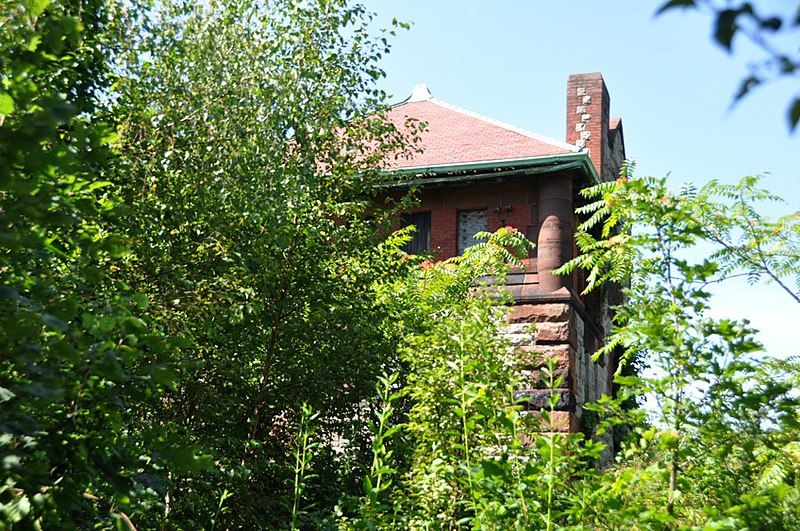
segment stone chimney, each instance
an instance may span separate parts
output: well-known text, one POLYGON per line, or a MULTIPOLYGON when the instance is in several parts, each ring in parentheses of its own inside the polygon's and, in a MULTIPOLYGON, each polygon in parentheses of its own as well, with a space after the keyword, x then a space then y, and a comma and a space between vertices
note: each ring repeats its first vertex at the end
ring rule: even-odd
POLYGON ((598 173, 603 181, 617 179, 620 165, 624 157, 624 145, 622 139, 622 128, 620 120, 614 120, 614 130, 609 133, 610 119, 610 97, 601 73, 582 73, 569 75, 567 87, 566 122, 566 138, 567 142, 587 151, 598 173))

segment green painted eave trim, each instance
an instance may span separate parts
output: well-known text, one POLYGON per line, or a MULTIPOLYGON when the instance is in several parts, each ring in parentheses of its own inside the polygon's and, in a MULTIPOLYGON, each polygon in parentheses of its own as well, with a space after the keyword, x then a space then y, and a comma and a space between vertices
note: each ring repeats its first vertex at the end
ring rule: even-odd
POLYGON ((388 178, 381 188, 402 188, 414 185, 459 183, 495 177, 508 173, 533 174, 572 169, 580 169, 596 184, 601 181, 588 154, 584 152, 550 156, 473 162, 443 165, 400 168, 381 172, 388 178), (390 182, 393 176, 400 177, 411 177, 394 182, 390 182))

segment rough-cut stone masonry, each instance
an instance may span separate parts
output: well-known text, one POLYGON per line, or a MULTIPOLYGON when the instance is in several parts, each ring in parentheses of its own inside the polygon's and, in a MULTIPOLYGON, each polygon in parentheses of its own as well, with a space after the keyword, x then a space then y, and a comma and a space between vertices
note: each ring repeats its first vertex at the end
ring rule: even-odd
POLYGON ((551 361, 555 361, 556 377, 563 379, 556 393, 560 396, 555 410, 568 413, 569 422, 560 427, 574 431, 580 430, 582 414, 581 404, 598 399, 601 395, 609 392, 609 368, 603 359, 595 361, 591 358, 597 341, 592 338, 592 345, 586 345, 586 336, 593 338, 592 332, 588 333, 584 318, 576 311, 573 303, 568 301, 555 303, 548 302, 517 304, 512 306, 508 324, 503 331, 515 358, 522 366, 524 386, 517 395, 526 401, 527 408, 532 411, 549 408, 550 389, 542 370, 551 361))

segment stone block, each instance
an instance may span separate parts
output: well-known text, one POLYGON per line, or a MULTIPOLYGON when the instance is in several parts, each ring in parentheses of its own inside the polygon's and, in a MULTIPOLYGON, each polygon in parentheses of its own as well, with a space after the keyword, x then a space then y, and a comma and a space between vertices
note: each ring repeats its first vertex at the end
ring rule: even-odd
MULTIPOLYGON (((550 418, 550 422, 545 422, 540 413, 531 411, 527 413, 535 418, 539 416, 540 424, 535 428, 542 432, 551 431, 565 433, 570 431, 572 421, 573 413, 566 411, 556 411, 549 414, 550 418)), ((520 438, 523 444, 528 445, 533 444, 535 433, 529 434, 522 434, 520 438)))
POLYGON ((549 411, 551 394, 556 394, 557 400, 554 410, 559 411, 570 411, 574 408, 575 402, 574 397, 569 389, 556 389, 552 391, 549 389, 523 389, 515 392, 515 400, 522 404, 525 409, 529 411, 539 411, 543 409, 549 411))
POLYGON ((540 342, 570 342, 570 321, 563 321, 561 322, 541 322, 536 325, 536 340, 540 342))
POLYGON ((533 323, 523 322, 513 323, 503 326, 500 333, 507 334, 533 334, 538 329, 538 325, 533 323))
POLYGON ((503 336, 509 343, 511 347, 515 347, 528 346, 534 344, 534 335, 531 333, 522 333, 518 334, 508 333, 504 333, 503 336))
POLYGON ((556 369, 568 370, 570 363, 570 349, 569 345, 524 345, 514 348, 513 354, 523 367, 533 370, 541 369, 547 365, 548 360, 554 360, 556 363, 556 369))
MULTIPOLYGON (((526 388, 539 389, 547 388, 549 383, 548 378, 541 369, 536 369, 532 370, 521 370, 521 380, 522 386, 526 388)), ((554 372, 554 378, 563 378, 559 387, 566 389, 571 389, 572 379, 568 370, 564 369, 556 369, 554 372)))
POLYGON ((519 323, 523 322, 534 323, 569 321, 571 314, 571 309, 569 305, 564 303, 546 303, 544 304, 523 304, 513 306, 509 319, 509 323, 519 323))

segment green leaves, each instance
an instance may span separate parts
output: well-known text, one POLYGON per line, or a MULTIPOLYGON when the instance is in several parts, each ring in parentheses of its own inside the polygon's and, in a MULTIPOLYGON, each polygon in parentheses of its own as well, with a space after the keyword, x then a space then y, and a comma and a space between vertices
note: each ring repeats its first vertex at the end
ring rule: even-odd
MULTIPOLYGON (((284 527, 291 518, 298 527, 311 527, 311 505, 341 496, 344 483, 348 494, 359 495, 362 475, 370 470, 368 428, 362 406, 372 394, 375 375, 396 369, 398 330, 388 320, 394 309, 375 295, 381 282, 393 282, 410 268, 391 245, 379 245, 391 224, 391 212, 375 211, 373 197, 382 177, 377 170, 387 153, 403 155, 406 135, 381 118, 384 102, 375 78, 383 75, 377 60, 389 45, 386 39, 371 36, 370 16, 362 6, 340 1, 225 2, 156 2, 139 20, 116 87, 119 156, 108 179, 113 185, 94 193, 119 192, 125 203, 112 214, 125 236, 102 245, 127 286, 136 315, 189 344, 179 352, 147 346, 145 381, 166 398, 155 419, 176 419, 182 439, 212 452, 218 466, 206 472, 208 480, 170 491, 171 515, 199 514, 218 503, 219 492, 227 489, 230 525, 242 527, 284 527), (313 424, 318 433, 303 453, 296 420, 303 402, 320 415, 313 424), (298 447, 301 462, 314 467, 296 472, 298 447)), ((396 426, 385 426, 385 461, 391 462, 391 439, 401 437, 396 426)), ((375 467, 388 483, 392 466, 375 467)), ((194 527, 209 527, 199 515, 194 527)))
POLYGON ((619 180, 583 190, 581 194, 590 199, 603 198, 578 209, 578 214, 590 217, 579 225, 575 240, 582 254, 565 264, 558 272, 569 273, 577 267, 588 271, 586 293, 607 282, 625 283, 633 273, 634 264, 658 266, 648 258, 648 252, 663 252, 663 242, 668 241, 678 249, 688 248, 704 240, 716 247, 711 258, 696 264, 677 262, 690 283, 714 283, 725 277, 744 270, 754 279, 767 278, 776 283, 795 300, 800 302, 800 295, 783 280, 787 277, 798 279, 800 264, 799 222, 795 216, 786 216, 774 221, 766 219, 757 212, 755 206, 759 201, 774 201, 779 199, 757 187, 759 177, 746 177, 734 185, 721 185, 714 180, 698 190, 689 187, 676 195, 668 190, 664 179, 632 179, 632 167, 624 166, 619 180), (602 229, 598 232, 596 228, 602 221, 602 229))
POLYGON ((143 435, 155 425, 168 432, 173 424, 166 418, 153 422, 152 412, 162 410, 166 379, 157 384, 148 372, 154 353, 168 349, 177 357, 181 353, 152 322, 132 313, 128 286, 119 278, 120 259, 125 253, 120 227, 115 224, 117 197, 109 179, 112 173, 109 126, 98 117, 111 117, 108 107, 97 98, 112 91, 110 65, 106 63, 114 47, 112 33, 125 24, 108 16, 117 9, 107 2, 90 0, 74 2, 31 0, 6 3, 10 10, 0 27, 0 71, 4 72, 0 100, 0 206, 4 252, 0 257, 0 348, 4 354, 0 362, 3 414, 0 424, 0 456, 17 459, 20 465, 6 471, 0 504, 0 528, 10 523, 25 527, 114 526, 111 503, 150 510, 161 503, 155 484, 164 485, 167 473, 147 457, 162 434, 143 435))
POLYGON ((129 248, 126 244, 124 237, 119 235, 110 235, 103 239, 100 245, 100 248, 108 253, 113 258, 121 258, 130 252, 129 248))
POLYGON ((698 6, 696 0, 669 0, 660 6, 656 13, 658 15, 671 10, 678 8, 686 9, 687 8, 694 8, 698 6))
POLYGON ((14 111, 15 107, 14 101, 12 97, 8 94, 0 92, 0 115, 8 116, 14 111))
MULTIPOLYGON (((800 26, 800 18, 797 6, 791 7, 784 13, 763 15, 754 3, 740 0, 728 2, 721 5, 710 0, 670 0, 661 5, 656 14, 659 15, 677 8, 702 8, 712 14, 713 40, 730 54, 733 50, 733 42, 737 35, 750 41, 763 51, 763 58, 757 62, 751 61, 748 67, 750 71, 740 84, 733 98, 734 105, 757 86, 786 77, 791 78, 800 68, 800 56, 790 34, 800 26)), ((794 131, 799 119, 795 109, 796 97, 790 104, 787 114, 790 132, 794 131)))
POLYGON ((199 449, 195 446, 170 446, 160 447, 157 451, 160 458, 166 460, 165 464, 176 473, 193 475, 212 468, 214 465, 212 456, 201 454, 199 449))
POLYGON ((317 427, 313 424, 319 413, 313 413, 311 407, 307 404, 302 404, 301 413, 297 434, 295 440, 296 446, 294 454, 295 458, 294 473, 294 488, 290 526, 291 529, 297 529, 299 525, 299 518, 307 512, 301 506, 303 494, 307 487, 307 482, 317 476, 310 473, 315 453, 320 444, 312 439, 317 427))
POLYGON ((375 415, 375 422, 370 423, 370 430, 373 436, 372 445, 372 452, 373 458, 369 476, 364 476, 364 486, 368 501, 364 513, 367 518, 379 511, 378 496, 389 490, 392 484, 392 476, 397 472, 389 466, 393 451, 388 449, 387 444, 395 434, 406 426, 399 423, 392 425, 392 416, 395 411, 394 405, 401 396, 395 391, 399 373, 388 375, 384 373, 378 380, 376 387, 379 399, 375 415))
POLYGON ((33 19, 41 15, 50 4, 52 0, 24 0, 23 2, 30 18, 33 19))
POLYGON ((800 266, 796 219, 768 220, 758 212, 757 203, 778 199, 758 186, 759 177, 746 177, 732 186, 712 181, 699 189, 688 185, 676 194, 667 188, 665 179, 634 179, 627 167, 618 181, 589 189, 581 193, 589 199, 601 198, 578 211, 589 219, 580 225, 576 240, 583 255, 567 265, 590 269, 588 289, 614 289, 609 283, 616 280, 625 286, 626 303, 616 308, 615 329, 598 354, 624 350, 623 360, 640 360, 648 369, 615 376, 620 399, 607 399, 586 408, 605 415, 626 418, 619 405, 630 396, 649 397, 658 404, 648 411, 654 428, 640 429, 623 451, 622 468, 600 479, 590 490, 608 488, 609 497, 598 496, 596 504, 613 503, 612 520, 676 524, 690 526, 720 521, 733 526, 763 527, 768 520, 784 521, 780 511, 767 510, 762 493, 751 492, 749 485, 763 477, 765 485, 773 481, 789 498, 798 494, 779 480, 782 473, 772 465, 752 466, 754 448, 764 451, 772 439, 795 438, 797 409, 786 415, 796 401, 791 392, 798 380, 777 368, 776 361, 757 354, 762 348, 747 322, 711 318, 708 285, 736 275, 770 279, 798 302, 797 295, 782 279, 795 276, 800 266), (727 481, 733 468, 737 481, 727 481), (702 247, 706 256, 696 257, 702 247))
MULTIPOLYGON (((503 278, 509 263, 518 263, 519 256, 525 256, 531 244, 517 231, 502 229, 496 233, 479 235, 483 242, 470 248, 460 257, 433 264, 426 263, 409 271, 408 277, 387 285, 384 293, 397 313, 402 333, 401 360, 406 369, 399 380, 405 385, 397 403, 407 403, 407 418, 402 423, 393 447, 384 442, 395 427, 386 431, 381 422, 373 424, 374 471, 392 472, 393 486, 380 494, 387 479, 375 472, 365 484, 368 498, 361 512, 368 525, 422 526, 434 521, 439 525, 507 528, 536 526, 543 521, 538 511, 546 486, 541 456, 522 443, 522 434, 534 433, 536 418, 522 413, 515 397, 519 384, 518 366, 510 357, 501 331, 505 323, 504 296, 487 275, 503 278), (393 457, 404 466, 397 475, 384 464, 390 452, 405 446, 407 457, 393 457), (383 478, 379 491, 377 476, 383 478)), ((551 477, 551 485, 570 472, 570 466, 559 467, 551 477)), ((386 419, 386 407, 379 408, 376 419, 386 419)), ((562 444, 564 437, 557 437, 554 444, 562 444)), ((552 384, 560 380, 554 375, 552 384)))
MULTIPOLYGON (((664 420, 682 425, 633 431, 637 446, 624 449, 629 459, 602 477, 593 465, 605 448, 599 441, 549 431, 561 393, 551 389, 542 417, 522 412, 515 397, 520 375, 500 332, 505 325, 504 294, 493 281, 529 251, 531 245, 520 233, 503 228, 455 259, 432 265, 402 257, 403 233, 387 237, 393 213, 374 209, 374 190, 383 178, 376 169, 388 154, 402 154, 417 130, 399 131, 381 119, 383 71, 377 61, 389 48, 386 38, 370 38, 370 13, 343 0, 257 4, 234 2, 169 2, 125 7, 139 25, 129 27, 114 3, 30 0, 0 27, 4 84, 0 99, 0 209, 5 252, 0 258, 0 404, 0 454, 8 475, 0 489, 0 525, 113 527, 123 508, 137 527, 272 527, 329 525, 410 528, 469 525, 479 528, 581 527, 620 528, 731 521, 754 529, 793 515, 797 417, 795 366, 763 366, 744 356, 759 348, 746 324, 708 319, 705 284, 738 269, 783 281, 796 275, 794 219, 768 220, 756 215, 751 201, 767 197, 752 178, 738 185, 670 193, 662 181, 624 178, 590 190, 578 244, 585 253, 569 267, 589 268, 589 289, 632 278, 631 307, 617 312, 622 332, 607 338, 604 354, 616 348, 657 359, 666 375, 619 376, 620 397, 582 410, 586 423, 607 429, 626 414, 621 400, 637 389, 659 396, 664 420), (728 245, 710 260, 692 263, 672 255, 711 235, 728 245), (753 488, 743 493, 727 476, 746 478, 753 488), (673 486, 668 484, 672 457, 682 465, 673 486), (726 210, 714 205, 713 197, 726 197, 726 210), (665 264, 678 276, 665 282, 665 264)), ((760 28, 777 32, 786 25, 763 17, 760 28)), ((736 25, 755 16, 754 10, 733 18, 736 25)), ((564 383, 551 371, 550 388, 564 383)), ((695 4, 669 1, 663 9, 695 4)))
POLYGON ((789 127, 792 132, 796 128, 798 123, 800 123, 800 97, 797 97, 790 105, 788 115, 789 127))
POLYGON ((726 9, 722 10, 718 13, 715 25, 714 36, 715 40, 730 53, 732 41, 738 29, 736 23, 738 17, 744 13, 752 13, 752 9, 749 8, 749 4, 745 4, 741 9, 726 9))

